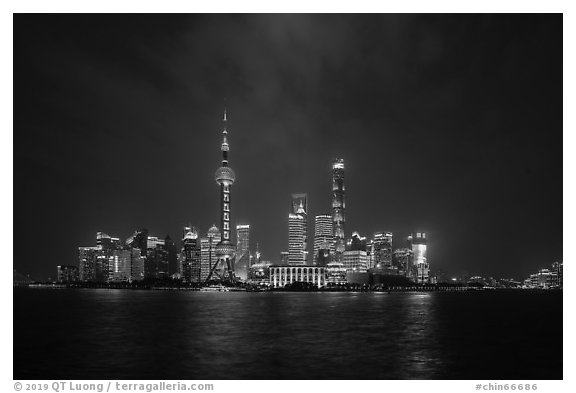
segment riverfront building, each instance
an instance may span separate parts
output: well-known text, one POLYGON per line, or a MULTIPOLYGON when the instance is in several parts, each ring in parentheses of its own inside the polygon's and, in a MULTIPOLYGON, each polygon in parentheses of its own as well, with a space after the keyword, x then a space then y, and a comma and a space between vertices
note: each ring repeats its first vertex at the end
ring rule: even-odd
POLYGON ((294 214, 290 213, 288 219, 289 229, 288 260, 288 264, 293 265, 305 265, 306 261, 305 242, 304 238, 305 234, 305 216, 300 214, 294 214))
POLYGON ((347 272, 366 272, 368 269, 368 261, 367 252, 364 250, 351 250, 349 251, 344 251, 343 255, 343 259, 342 263, 347 272))
POLYGON ((270 283, 273 288, 283 288, 285 285, 297 282, 311 283, 320 288, 326 284, 325 269, 324 267, 310 266, 286 266, 272 265, 269 267, 270 271, 270 283))
POLYGON ((413 264, 409 278, 418 283, 428 283, 429 279, 429 265, 427 259, 427 244, 426 233, 422 232, 417 232, 415 236, 409 235, 408 240, 413 253, 413 264))
POLYGON ((252 284, 263 285, 269 285, 270 281, 270 269, 271 263, 267 261, 264 261, 257 263, 250 266, 248 276, 248 282, 252 284))
POLYGON ((78 267, 74 266, 61 265, 57 267, 57 275, 56 275, 58 283, 68 283, 75 282, 79 280, 79 276, 78 267))
POLYGON ((97 270, 97 257, 101 254, 102 249, 99 245, 94 247, 79 247, 79 277, 80 281, 88 282, 92 282, 96 281, 97 270))
POLYGON ((201 265, 200 252, 201 252, 200 245, 200 241, 198 238, 198 232, 194 227, 188 226, 183 228, 182 248, 181 252, 182 256, 181 258, 182 264, 182 277, 185 282, 199 282, 201 277, 200 272, 201 265))
POLYGON ((386 272, 392 268, 393 264, 392 265, 393 257, 392 246, 393 234, 390 232, 377 232, 374 234, 373 245, 373 267, 378 270, 386 272))

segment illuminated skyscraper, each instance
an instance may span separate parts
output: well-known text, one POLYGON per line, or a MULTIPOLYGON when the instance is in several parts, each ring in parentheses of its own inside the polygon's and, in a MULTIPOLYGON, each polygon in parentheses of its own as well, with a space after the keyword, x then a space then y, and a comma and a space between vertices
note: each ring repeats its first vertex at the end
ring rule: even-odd
POLYGON ((292 249, 288 248, 291 255, 290 259, 293 263, 298 265, 303 264, 307 264, 308 259, 307 236, 307 214, 308 210, 307 201, 307 193, 297 193, 291 195, 292 201, 292 205, 291 216, 299 216, 303 219, 297 219, 294 217, 291 219, 289 214, 289 237, 293 240, 289 240, 289 244, 292 243, 292 249), (301 221, 302 227, 298 230, 302 232, 296 233, 294 231, 295 227, 300 225, 299 223, 295 225, 294 222, 295 218, 299 222, 301 221), (290 228, 292 228, 292 232, 290 232, 290 228))
POLYGON ((153 236, 148 236, 147 243, 147 248, 145 266, 145 277, 153 279, 166 279, 169 275, 169 251, 166 245, 166 240, 153 236))
POLYGON ((329 258, 329 254, 333 254, 333 230, 332 215, 317 215, 315 218, 314 243, 313 260, 316 265, 321 256, 322 262, 329 262, 325 259, 329 258), (322 254, 320 255, 320 250, 322 250, 322 254))
POLYGON ((332 189, 333 193, 332 208, 332 214, 334 237, 334 242, 335 258, 338 262, 342 260, 342 255, 345 249, 345 203, 344 168, 344 159, 338 158, 333 162, 332 171, 332 189))
POLYGON ((230 280, 234 280, 234 257, 236 249, 235 245, 231 241, 231 230, 230 226, 231 206, 231 190, 232 186, 235 181, 235 173, 228 165, 228 159, 229 145, 227 139, 227 114, 225 110, 223 121, 223 140, 221 145, 222 159, 222 166, 215 171, 215 181, 220 186, 222 239, 216 246, 216 254, 218 259, 217 266, 215 270, 217 275, 222 279, 226 278, 230 280))
POLYGON ((200 243, 200 239, 198 239, 198 231, 194 228, 189 226, 184 228, 182 242, 182 278, 187 282, 199 282, 201 277, 200 272, 201 266, 200 243))
POLYGON ((373 262, 373 268, 391 273, 389 270, 392 268, 392 249, 393 234, 390 232, 377 232, 374 234, 373 245, 373 254, 372 258, 373 262))
POLYGON ((250 225, 236 225, 237 244, 237 248, 235 262, 235 275, 242 280, 246 281, 248 277, 248 273, 250 262, 249 239, 250 225))
POLYGON ((215 247, 221 240, 221 236, 220 232, 217 227, 214 225, 209 229, 206 237, 201 238, 201 280, 203 283, 207 279, 212 267, 217 261, 215 247))
POLYGON ((120 239, 118 238, 111 237, 105 233, 101 232, 97 232, 96 237, 96 245, 102 250, 97 254, 96 265, 96 275, 95 277, 96 281, 101 282, 110 281, 112 272, 110 262, 114 251, 121 249, 120 239))
POLYGON ((132 264, 132 253, 130 249, 126 249, 122 250, 114 250, 111 255, 109 259, 109 273, 108 282, 126 282, 130 281, 132 264))
POLYGON ((305 216, 300 214, 294 214, 290 213, 288 221, 289 227, 288 261, 289 265, 306 265, 305 237, 305 216))
POLYGON ((413 264, 413 252, 411 248, 402 248, 394 250, 393 255, 393 264, 398 270, 398 275, 409 276, 410 269, 413 264))
POLYGON ((420 283, 427 283, 429 279, 429 265, 427 261, 427 246, 426 233, 417 232, 415 237, 411 235, 407 238, 413 252, 413 262, 412 271, 409 277, 414 281, 420 283))

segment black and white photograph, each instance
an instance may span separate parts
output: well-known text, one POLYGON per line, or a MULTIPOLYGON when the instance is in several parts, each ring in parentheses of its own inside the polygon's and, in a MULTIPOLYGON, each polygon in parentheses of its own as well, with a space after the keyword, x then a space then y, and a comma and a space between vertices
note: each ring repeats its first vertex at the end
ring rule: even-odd
POLYGON ((218 380, 254 381, 253 391, 261 391, 258 381, 275 380, 266 390, 285 381, 380 381, 381 385, 359 385, 355 391, 386 391, 385 381, 469 381, 467 391, 504 390, 502 381, 510 381, 510 390, 550 391, 536 384, 564 380, 563 273, 564 246, 563 177, 564 14, 560 13, 333 13, 327 9, 321 13, 13 13, 13 146, 13 199, 12 380, 24 390, 47 390, 31 381, 64 381, 60 392, 91 390, 73 381, 113 381, 127 380, 164 381, 157 390, 191 390, 166 385, 197 382, 200 390, 217 390, 218 380))

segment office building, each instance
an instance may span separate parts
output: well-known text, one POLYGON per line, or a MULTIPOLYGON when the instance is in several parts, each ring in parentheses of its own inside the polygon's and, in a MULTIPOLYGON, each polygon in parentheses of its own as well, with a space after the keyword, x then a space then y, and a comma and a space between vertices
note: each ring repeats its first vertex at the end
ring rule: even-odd
POLYGON ((219 230, 214 224, 208 231, 207 236, 201 238, 201 281, 204 282, 207 280, 211 270, 217 261, 216 251, 215 247, 221 240, 221 235, 219 230))
POLYGON ((398 275, 408 276, 411 266, 413 266, 413 253, 412 249, 408 248, 400 248, 393 251, 393 265, 397 270, 398 275))
POLYGON ((181 251, 182 257, 182 279, 186 282, 193 282, 197 283, 201 281, 201 253, 200 242, 196 228, 188 226, 183 228, 182 247, 181 251))
POLYGON ((374 234, 372 250, 373 268, 386 274, 395 274, 393 267, 393 234, 390 232, 377 232, 374 234))
POLYGON ((144 280, 144 268, 145 258, 142 254, 142 250, 139 248, 130 248, 131 255, 130 268, 130 282, 139 281, 144 280))
POLYGON ((130 281, 132 269, 132 251, 129 249, 119 249, 117 250, 113 250, 112 254, 108 260, 109 267, 108 268, 109 273, 108 276, 108 282, 126 282, 130 281))
POLYGON ((93 247, 78 247, 79 257, 79 264, 78 268, 79 272, 79 280, 85 282, 96 282, 97 272, 97 259, 99 255, 101 255, 102 248, 98 246, 93 247))
POLYGON ((325 264, 330 255, 334 253, 334 243, 332 215, 317 215, 315 218, 314 241, 313 258, 314 264, 320 265, 319 261, 325 264))
POLYGON ((343 253, 345 250, 345 197, 344 174, 344 159, 338 158, 333 162, 332 169, 332 191, 333 195, 332 202, 332 214, 333 226, 335 259, 338 261, 342 260, 343 253))
POLYGON ((79 281, 79 271, 77 266, 62 265, 57 267, 57 275, 56 275, 58 283, 71 283, 79 281))
POLYGON ((126 241, 126 245, 131 248, 136 248, 140 249, 143 257, 145 257, 148 246, 148 229, 142 229, 140 230, 136 230, 133 235, 129 237, 126 241))
POLYGON ((96 245, 100 247, 104 250, 112 250, 119 249, 121 248, 120 239, 115 237, 112 237, 102 232, 97 232, 96 237, 96 245))
POLYGON ((236 246, 237 248, 235 260, 235 273, 236 277, 244 281, 246 281, 248 277, 248 272, 250 265, 250 261, 251 257, 249 247, 249 241, 250 225, 236 225, 236 233, 237 239, 236 246))
POLYGON ((342 263, 347 272, 366 272, 368 269, 368 261, 367 254, 365 250, 346 250, 343 254, 343 258, 342 263))
POLYGON ((413 253, 413 266, 412 273, 410 278, 415 282, 420 283, 428 283, 429 279, 429 264, 427 260, 427 244, 426 233, 422 232, 417 232, 414 236, 410 235, 408 239, 410 245, 413 253))
POLYGON ((178 256, 177 247, 174 241, 173 241, 168 234, 164 240, 164 248, 168 255, 168 272, 169 276, 171 276, 178 271, 178 256))
POLYGON ((306 265, 305 234, 305 215, 290 213, 288 219, 289 228, 288 257, 288 265, 306 265))
POLYGON ((367 251, 367 244, 366 237, 361 236, 357 231, 353 232, 352 236, 346 243, 346 250, 353 251, 367 251))

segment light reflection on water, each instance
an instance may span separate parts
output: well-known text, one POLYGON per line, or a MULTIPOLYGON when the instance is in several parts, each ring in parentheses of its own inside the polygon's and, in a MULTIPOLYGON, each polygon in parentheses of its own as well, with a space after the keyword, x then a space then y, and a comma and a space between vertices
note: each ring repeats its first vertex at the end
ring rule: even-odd
POLYGON ((538 337, 562 328, 561 296, 523 293, 240 293, 114 290, 15 290, 15 378, 62 379, 362 379, 478 379, 500 378, 513 379, 545 379, 562 377, 562 343, 556 344, 538 337), (532 330, 528 328, 519 329, 518 322, 526 313, 548 321, 532 330), (493 356, 485 350, 497 351, 507 344, 508 359, 493 356), (539 353, 541 357, 525 356, 527 351, 539 353), (486 315, 498 315, 499 321, 490 320, 486 315), (511 368, 515 360, 520 366, 511 368))

